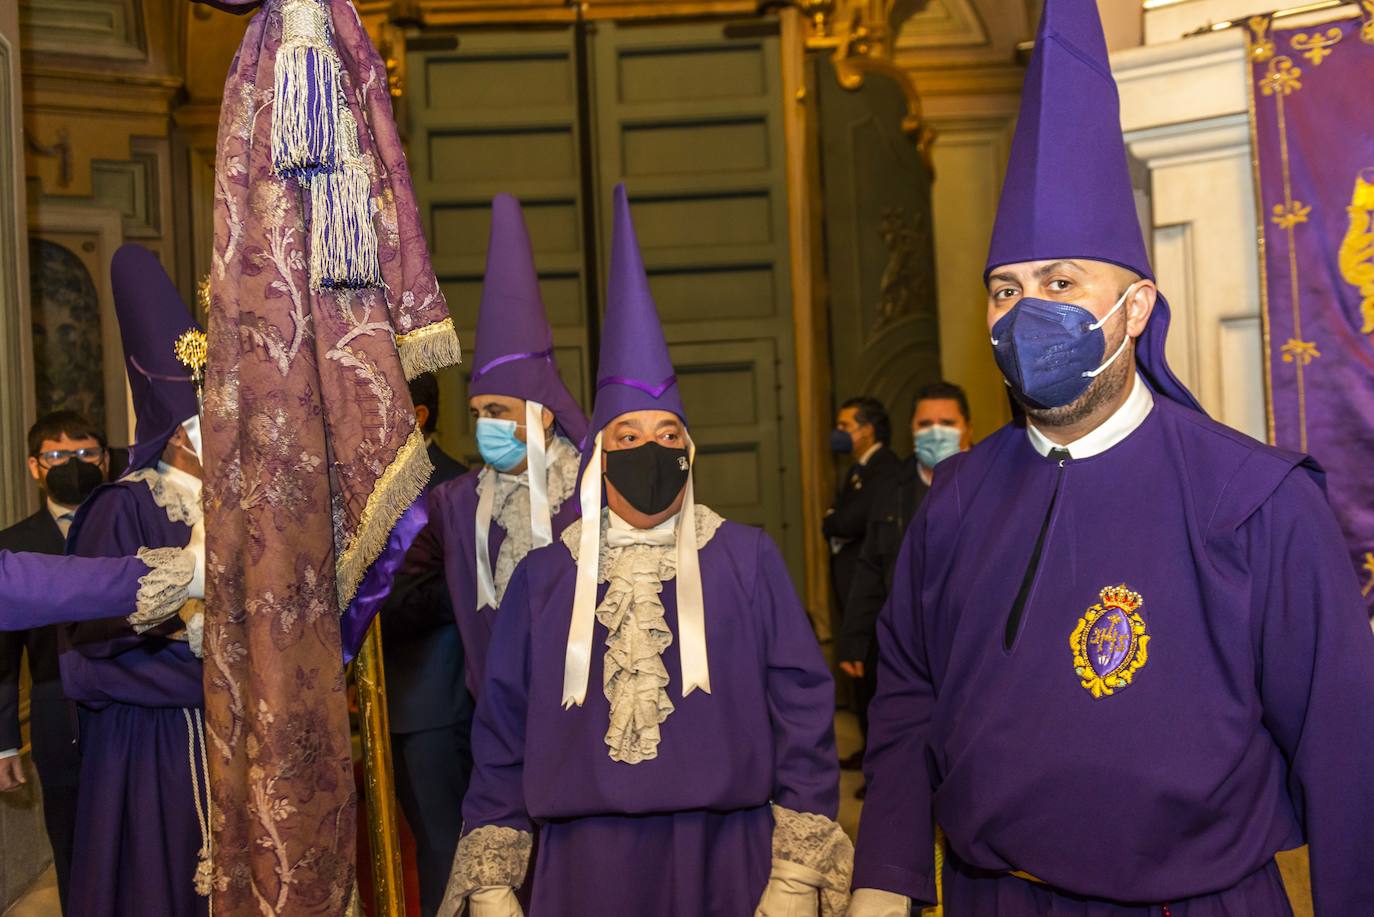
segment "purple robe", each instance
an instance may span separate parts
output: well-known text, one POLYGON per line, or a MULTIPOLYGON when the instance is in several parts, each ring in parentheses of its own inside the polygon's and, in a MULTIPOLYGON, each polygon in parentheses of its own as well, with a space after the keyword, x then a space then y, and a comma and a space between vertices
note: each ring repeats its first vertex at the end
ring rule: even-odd
POLYGON ((148 566, 136 556, 113 558, 77 558, 0 550, 0 631, 25 630, 59 623, 108 617, 112 614, 129 615, 135 611, 139 580, 149 572, 148 566))
MULTIPOLYGON (((82 768, 68 912, 86 917, 203 917, 209 900, 195 893, 194 880, 202 839, 194 795, 203 793, 206 779, 199 752, 193 765, 188 750, 188 719, 198 716, 202 707, 202 667, 185 642, 168 639, 160 629, 137 636, 122 616, 68 627, 60 660, 64 691, 81 706, 82 768)), ((81 508, 68 540, 68 553, 91 557, 124 557, 142 547, 185 547, 192 532, 184 523, 172 523, 143 482, 120 481, 100 488, 81 508)), ((118 615, 122 609, 110 605, 107 613, 118 615)))
POLYGON ((1262 445, 1159 396, 1149 417, 1122 442, 1097 456, 1061 463, 1037 454, 1020 425, 1007 426, 970 452, 944 462, 906 540, 880 630, 881 663, 865 765, 869 786, 859 835, 854 886, 884 889, 927 902, 933 899, 932 818, 946 831, 953 854, 943 885, 949 917, 1048 914, 1112 917, 1158 915, 1166 904, 1175 917, 1268 916, 1291 914, 1273 861, 1274 853, 1309 842, 1317 914, 1374 914, 1374 847, 1364 840, 1374 819, 1374 786, 1353 763, 1374 759, 1374 642, 1332 512, 1303 458, 1262 445), (1093 648, 1088 676, 1082 678, 1070 643, 1106 588, 1123 584, 1143 601, 1137 609, 1149 639, 1129 684, 1097 698, 1084 686, 1102 662, 1109 672, 1126 641, 1093 648), (1043 528, 1042 554, 1009 650, 1005 648, 1007 621, 1043 528), (1042 886, 1007 874, 1018 869, 1049 883, 1042 886))
MULTIPOLYGON (((408 560, 407 568, 443 566, 455 618, 462 640, 465 662, 465 685, 475 700, 482 686, 489 643, 499 609, 477 609, 476 533, 477 487, 480 472, 479 468, 430 489, 428 501, 429 524, 419 537, 408 560)), ((574 493, 551 516, 551 527, 555 545, 562 533, 580 514, 574 493)), ((488 542, 491 566, 493 570, 506 532, 492 519, 488 542)))
MULTIPOLYGON (((538 831, 530 917, 738 917, 752 913, 770 873, 772 821, 769 803, 834 818, 838 805, 838 766, 833 733, 833 683, 804 610, 797 599, 778 550, 763 531, 726 521, 700 552, 712 692, 681 697, 681 672, 676 644, 663 653, 674 710, 663 723, 657 758, 632 765, 611 760, 605 740, 610 709, 602 690, 592 687, 583 706, 562 709, 564 661, 575 586, 576 565, 562 542, 531 552, 512 577, 496 621, 473 731, 474 773, 464 805, 465 829, 499 825, 538 831)), ((596 622, 590 684, 601 686, 606 629, 596 622)), ((667 580, 661 594, 669 629, 677 633, 676 590, 667 580)))

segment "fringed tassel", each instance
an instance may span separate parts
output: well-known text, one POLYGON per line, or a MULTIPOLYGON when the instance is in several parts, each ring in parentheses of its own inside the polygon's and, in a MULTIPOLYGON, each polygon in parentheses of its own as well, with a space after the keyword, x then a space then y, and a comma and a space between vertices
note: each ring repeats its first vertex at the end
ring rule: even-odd
POLYGON ((335 170, 339 165, 339 110, 341 87, 338 58, 329 43, 327 12, 318 0, 287 0, 282 8, 283 37, 274 65, 274 101, 272 123, 272 150, 274 171, 284 176, 299 177, 335 170))
POLYGON ((346 610, 356 594, 364 575, 383 550, 398 519, 421 495, 433 471, 423 433, 416 427, 396 456, 377 481, 346 548, 339 554, 336 566, 339 609, 341 613, 346 610))
POLYGON ((451 318, 447 318, 410 332, 397 335, 396 342, 404 373, 408 381, 428 372, 432 372, 461 362, 461 346, 451 318))
POLYGON ((316 289, 339 288, 355 289, 381 286, 382 281, 371 194, 371 176, 359 152, 356 122, 345 104, 341 104, 339 114, 339 141, 342 161, 335 172, 317 173, 310 178, 311 203, 310 226, 310 267, 312 283, 316 289))

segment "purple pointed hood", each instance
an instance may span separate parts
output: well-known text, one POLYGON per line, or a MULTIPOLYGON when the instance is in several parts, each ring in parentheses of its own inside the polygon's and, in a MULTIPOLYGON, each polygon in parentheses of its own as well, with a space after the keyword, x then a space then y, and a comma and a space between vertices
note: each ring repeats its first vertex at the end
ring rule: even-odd
MULTIPOLYGON (((1003 265, 1054 259, 1080 259, 1110 262, 1154 280, 1137 213, 1120 121, 1119 100, 1095 0, 1046 0, 1033 55, 1025 80, 1019 116, 984 276, 1003 265)), ((1138 366, 1156 392, 1201 412, 1197 399, 1175 378, 1164 357, 1170 314, 1167 300, 1160 294, 1148 326, 1135 345, 1138 366)))
POLYGON ((592 438, 618 415, 637 410, 662 410, 672 412, 687 423, 675 374, 641 257, 624 186, 617 185, 614 192, 614 218, 612 248, 591 432, 592 438))
POLYGON ((535 401, 551 410, 562 433, 576 445, 586 437, 587 423, 585 415, 561 379, 556 366, 551 333, 540 292, 530 239, 518 200, 509 194, 499 194, 492 201, 492 219, 469 395, 495 394, 535 401))
POLYGON ((135 442, 130 451, 129 472, 155 465, 176 428, 199 412, 196 391, 189 369, 175 356, 175 341, 188 330, 200 329, 155 253, 137 244, 125 244, 116 251, 111 262, 111 281, 136 420, 135 442))

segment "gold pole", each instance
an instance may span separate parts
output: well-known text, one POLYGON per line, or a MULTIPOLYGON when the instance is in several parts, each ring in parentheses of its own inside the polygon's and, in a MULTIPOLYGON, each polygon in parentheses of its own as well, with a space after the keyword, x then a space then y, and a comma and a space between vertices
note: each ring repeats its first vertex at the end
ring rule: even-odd
POLYGON ((1357 5, 1357 0, 1312 0, 1314 1, 1253 16, 1221 21, 1200 28, 1186 37, 1231 29, 1242 25, 1254 18, 1265 18, 1274 19, 1287 18, 1347 7, 1352 8, 1336 18, 1352 18, 1360 14, 1357 5))
POLYGON ((405 917, 404 885, 396 804, 379 619, 374 619, 356 659, 355 676, 358 694, 368 825, 374 887, 374 917, 405 917))

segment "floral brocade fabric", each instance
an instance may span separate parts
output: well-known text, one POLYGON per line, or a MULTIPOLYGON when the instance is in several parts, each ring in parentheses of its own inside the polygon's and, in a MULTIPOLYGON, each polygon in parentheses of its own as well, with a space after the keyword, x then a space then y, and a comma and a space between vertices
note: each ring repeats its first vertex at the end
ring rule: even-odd
POLYGON ((283 36, 279 0, 267 0, 250 23, 225 85, 217 149, 208 362, 203 417, 206 456, 207 602, 204 663, 211 798, 213 911, 222 914, 342 915, 348 910, 355 882, 355 801, 339 617, 399 516, 420 493, 431 472, 406 385, 408 377, 458 361, 458 343, 431 265, 392 112, 384 66, 348 0, 326 0, 334 48, 339 56, 342 91, 359 126, 359 143, 369 176, 384 288, 312 291, 309 279, 308 188, 273 171, 271 137, 274 65, 283 36))

